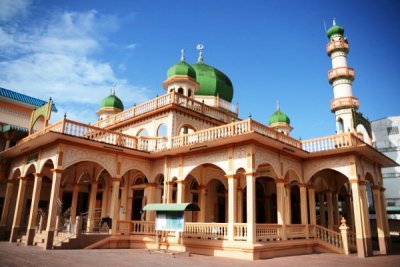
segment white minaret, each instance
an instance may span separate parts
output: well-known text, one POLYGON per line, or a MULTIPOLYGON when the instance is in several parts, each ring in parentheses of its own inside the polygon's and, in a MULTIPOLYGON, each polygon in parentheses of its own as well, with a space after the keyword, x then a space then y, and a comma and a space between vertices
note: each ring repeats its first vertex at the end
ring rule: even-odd
POLYGON ((329 42, 326 46, 328 56, 330 56, 332 63, 332 68, 328 73, 329 83, 333 85, 334 98, 330 103, 331 110, 335 113, 336 121, 336 129, 337 133, 348 132, 355 132, 355 124, 353 116, 353 110, 357 110, 359 106, 359 102, 357 98, 352 95, 352 82, 354 81, 355 75, 354 69, 347 65, 347 55, 349 51, 349 45, 347 40, 344 36, 344 29, 336 24, 334 19, 332 27, 327 30, 327 35, 329 39, 329 42))

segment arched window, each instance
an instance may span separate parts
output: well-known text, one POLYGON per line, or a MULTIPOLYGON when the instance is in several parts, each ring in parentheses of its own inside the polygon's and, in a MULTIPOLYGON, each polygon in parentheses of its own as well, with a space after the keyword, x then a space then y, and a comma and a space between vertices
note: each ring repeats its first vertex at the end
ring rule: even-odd
POLYGON ((147 130, 143 128, 144 129, 140 129, 137 134, 137 136, 148 136, 148 134, 147 130))
POLYGON ((184 93, 184 89, 180 87, 178 90, 178 93, 183 95, 184 93))
POLYGON ((188 97, 191 97, 192 95, 192 90, 190 89, 188 89, 188 97))
POLYGON ((167 130, 167 125, 163 123, 161 124, 160 124, 157 130, 157 136, 160 137, 167 136, 168 131, 167 130))
POLYGON ((343 133, 344 131, 344 126, 342 118, 338 118, 337 122, 336 123, 337 133, 343 133))

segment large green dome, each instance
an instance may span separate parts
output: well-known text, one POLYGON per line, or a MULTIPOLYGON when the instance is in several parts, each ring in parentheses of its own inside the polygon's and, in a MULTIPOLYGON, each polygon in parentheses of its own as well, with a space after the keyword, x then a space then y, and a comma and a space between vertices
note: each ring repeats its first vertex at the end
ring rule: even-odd
POLYGON ((233 88, 232 83, 228 77, 222 72, 215 68, 204 63, 201 61, 192 65, 196 73, 196 80, 200 85, 200 90, 194 94, 198 95, 213 96, 218 96, 226 101, 231 102, 233 97, 233 88))
POLYGON ((196 73, 193 67, 184 61, 180 61, 180 62, 176 64, 169 68, 167 74, 168 78, 169 78, 176 75, 181 75, 188 76, 194 79, 196 79, 196 73))
POLYGON ((343 35, 344 33, 344 28, 335 24, 330 28, 328 29, 326 33, 328 38, 332 38, 330 37, 337 34, 339 35, 343 35))
POLYGON ((116 108, 121 110, 122 111, 124 110, 124 106, 121 100, 114 94, 110 94, 110 95, 103 99, 100 104, 100 108, 116 108))
POLYGON ((274 123, 285 123, 290 124, 290 120, 288 116, 279 109, 278 110, 274 112, 271 116, 269 120, 269 125, 273 124, 274 123))

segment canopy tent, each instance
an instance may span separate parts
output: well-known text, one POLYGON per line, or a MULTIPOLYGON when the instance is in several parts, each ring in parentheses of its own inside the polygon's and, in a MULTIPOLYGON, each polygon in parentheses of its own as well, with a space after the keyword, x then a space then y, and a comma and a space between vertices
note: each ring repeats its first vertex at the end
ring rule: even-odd
POLYGON ((200 211, 200 209, 196 204, 192 203, 150 203, 152 204, 148 204, 142 209, 145 211, 200 211))

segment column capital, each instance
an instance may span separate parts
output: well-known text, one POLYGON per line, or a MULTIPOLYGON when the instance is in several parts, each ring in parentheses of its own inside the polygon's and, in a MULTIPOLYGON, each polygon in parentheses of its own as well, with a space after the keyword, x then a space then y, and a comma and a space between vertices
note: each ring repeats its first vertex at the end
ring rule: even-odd
POLYGON ((382 186, 381 188, 380 186, 380 191, 383 192, 387 189, 386 188, 382 186))
POLYGON ((145 184, 145 187, 156 187, 159 185, 156 183, 149 183, 145 184))
POLYGON ((6 181, 7 184, 14 184, 15 181, 8 179, 6 181))
POLYGON ((307 188, 307 184, 303 183, 300 183, 298 184, 299 188, 307 188))
POLYGON ((238 176, 235 174, 229 174, 231 175, 226 175, 224 176, 228 179, 233 179, 231 178, 235 179, 238 179, 238 176))
POLYGON ((50 171, 53 173, 59 173, 61 174, 65 171, 63 169, 51 169, 50 171))
POLYGON ((255 172, 249 172, 247 173, 242 173, 246 176, 252 176, 254 177, 258 174, 255 172))
POLYGON ((34 173, 32 174, 36 177, 43 177, 44 175, 40 173, 34 173))
POLYGON ((115 178, 111 178, 109 179, 113 182, 121 182, 122 179, 118 177, 113 177, 115 178))
POLYGON ((16 179, 18 179, 23 181, 27 179, 25 176, 20 176, 16 179))
POLYGON ((307 185, 307 188, 310 190, 315 190, 315 186, 313 185, 307 185))
POLYGON ((175 180, 177 181, 173 181, 176 182, 178 184, 185 184, 186 183, 185 180, 175 180))
POLYGON ((372 190, 379 190, 382 188, 378 185, 373 185, 372 188, 372 190))
POLYGON ((95 181, 91 181, 90 184, 93 185, 98 185, 100 182, 97 180, 93 180, 95 181))
POLYGON ((285 184, 286 182, 286 180, 284 179, 275 179, 275 183, 279 184, 277 183, 281 184, 281 183, 285 184))

